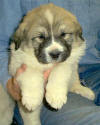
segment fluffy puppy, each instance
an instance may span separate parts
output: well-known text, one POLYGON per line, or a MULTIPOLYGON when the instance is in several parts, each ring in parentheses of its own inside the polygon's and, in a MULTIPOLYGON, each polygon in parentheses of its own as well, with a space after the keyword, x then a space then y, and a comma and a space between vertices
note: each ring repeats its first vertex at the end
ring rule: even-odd
POLYGON ((22 95, 22 101, 23 102, 19 103, 19 108, 24 121, 24 125, 40 125, 39 115, 44 95, 44 83, 43 72, 54 66, 50 74, 46 88, 46 92, 45 97, 47 101, 51 106, 52 107, 56 109, 60 109, 67 101, 67 95, 69 91, 75 92, 82 95, 83 96, 93 100, 94 98, 94 93, 88 88, 81 86, 78 74, 78 63, 80 59, 84 54, 85 49, 86 45, 83 37, 82 36, 82 31, 81 27, 76 18, 76 17, 69 12, 62 8, 56 6, 52 4, 46 4, 48 5, 43 5, 29 12, 24 18, 22 22, 19 26, 13 37, 12 43, 11 46, 11 53, 9 67, 9 71, 12 76, 14 76, 16 72, 16 71, 23 63, 27 65, 27 67, 26 71, 17 78, 17 80, 21 89, 22 95), (32 112, 27 112, 22 108, 24 107, 32 112))

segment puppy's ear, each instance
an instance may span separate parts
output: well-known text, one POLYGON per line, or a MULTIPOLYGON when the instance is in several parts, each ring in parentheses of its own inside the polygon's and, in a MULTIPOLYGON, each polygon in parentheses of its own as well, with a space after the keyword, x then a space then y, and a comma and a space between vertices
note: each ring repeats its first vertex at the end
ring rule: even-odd
POLYGON ((21 43, 25 40, 26 36, 26 23, 21 23, 17 29, 16 31, 11 38, 11 43, 15 43, 15 50, 16 50, 20 47, 21 43))
POLYGON ((78 32, 77 33, 79 34, 77 34, 82 41, 86 41, 85 40, 83 37, 82 29, 81 26, 78 32))
POLYGON ((83 37, 82 30, 82 29, 79 23, 77 23, 76 28, 76 34, 75 32, 76 36, 76 42, 77 42, 79 46, 85 41, 83 37))

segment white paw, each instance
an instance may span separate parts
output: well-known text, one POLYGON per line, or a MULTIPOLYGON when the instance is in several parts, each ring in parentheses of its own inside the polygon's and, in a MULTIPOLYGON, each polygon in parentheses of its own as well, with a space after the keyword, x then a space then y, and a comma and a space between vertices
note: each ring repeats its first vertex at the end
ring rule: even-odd
POLYGON ((80 94, 82 96, 87 98, 91 100, 94 100, 95 99, 95 95, 93 91, 89 88, 82 86, 81 88, 77 88, 72 91, 73 92, 77 93, 75 94, 80 94))
POLYGON ((22 103, 26 108, 27 109, 30 111, 32 111, 36 109, 37 107, 41 105, 43 99, 42 95, 41 97, 36 97, 28 95, 30 96, 25 96, 25 94, 22 98, 22 103))
POLYGON ((46 98, 47 102, 51 105, 50 106, 56 109, 61 109, 63 105, 67 102, 67 98, 66 94, 64 94, 63 90, 60 90, 52 88, 51 89, 47 89, 46 94, 46 98))

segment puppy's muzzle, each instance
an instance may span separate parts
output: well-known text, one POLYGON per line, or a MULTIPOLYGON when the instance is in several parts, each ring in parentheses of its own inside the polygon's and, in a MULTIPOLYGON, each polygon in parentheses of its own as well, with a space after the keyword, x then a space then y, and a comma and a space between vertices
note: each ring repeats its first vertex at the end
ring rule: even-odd
POLYGON ((54 50, 50 52, 49 51, 49 56, 54 60, 58 60, 59 56, 60 58, 61 53, 62 52, 56 49, 54 50))

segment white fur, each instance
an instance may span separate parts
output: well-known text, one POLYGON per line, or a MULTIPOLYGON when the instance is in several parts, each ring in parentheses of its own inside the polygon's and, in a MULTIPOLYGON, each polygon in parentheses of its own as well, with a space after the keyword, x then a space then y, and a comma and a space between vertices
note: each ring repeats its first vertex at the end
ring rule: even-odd
POLYGON ((51 10, 47 10, 45 13, 45 16, 51 26, 53 23, 53 16, 51 12, 49 11, 51 10))
POLYGON ((76 66, 79 61, 81 56, 84 54, 85 44, 84 44, 80 47, 72 50, 70 57, 64 62, 60 64, 59 64, 54 68, 49 77, 49 78, 46 90, 47 90, 46 95, 47 102, 53 107, 57 109, 60 109, 63 105, 64 104, 67 102, 67 94, 69 90, 70 92, 70 89, 74 83, 75 82, 74 71, 76 71, 77 70, 75 64, 76 66))
POLYGON ((18 102, 20 112, 24 122, 24 125, 41 125, 40 120, 40 113, 42 105, 38 106, 38 108, 32 112, 27 112, 26 114, 26 111, 20 102, 19 104, 18 102))
POLYGON ((11 125, 13 116, 14 102, 11 98, 7 93, 6 90, 5 91, 3 87, 2 86, 0 82, 0 125, 11 125))
POLYGON ((42 102, 44 93, 44 84, 43 73, 42 73, 36 69, 28 66, 25 72, 19 76, 17 80, 20 86, 22 93, 22 102, 25 107, 30 111, 32 110, 32 111, 36 109, 42 102))
MULTIPOLYGON (((54 37, 52 36, 52 41, 51 41, 51 44, 45 49, 46 57, 48 62, 51 62, 52 59, 51 56, 48 54, 54 50, 57 49, 61 52, 63 51, 63 47, 60 44, 54 41, 54 37)), ((52 31, 51 31, 52 32, 52 31)), ((53 35, 53 34, 52 35, 53 35)))
MULTIPOLYGON (((14 50, 14 46, 12 46, 11 60, 10 63, 9 68, 9 72, 14 76, 16 72, 16 71, 23 63, 27 65, 27 67, 26 71, 17 78, 17 80, 20 86, 22 93, 22 103, 29 111, 33 111, 30 113, 25 113, 22 106, 19 105, 20 111, 22 115, 24 122, 25 125, 40 125, 39 115, 40 113, 40 108, 39 108, 42 103, 44 92, 44 83, 43 72, 53 66, 53 64, 43 64, 39 63, 35 56, 33 54, 33 48, 29 48, 25 47, 22 51, 20 47, 17 51, 14 50), (29 121, 28 123, 26 122, 29 121), (36 121, 38 122, 33 122, 36 121)), ((48 83, 46 89, 46 96, 45 96, 48 103, 53 107, 57 109, 60 109, 67 101, 67 95, 68 91, 71 91, 79 94, 90 99, 94 99, 94 94, 90 89, 81 87, 78 76, 77 75, 77 66, 80 59, 82 55, 84 55, 85 48, 86 46, 84 42, 80 47, 73 48, 70 56, 66 61, 56 65, 53 69, 49 76, 48 83), (85 90, 82 92, 80 91, 85 90), (75 85, 76 82, 76 87, 75 85)))
MULTIPOLYGON (((33 50, 31 47, 30 49, 24 48, 24 52, 20 49, 16 50, 12 49, 11 60, 9 67, 9 72, 10 70, 11 75, 15 75, 16 71, 21 65, 22 63, 27 64, 27 68, 26 71, 17 78, 19 84, 22 92, 22 104, 30 111, 34 111, 31 113, 25 114, 25 113, 21 107, 19 108, 21 109, 20 111, 24 120, 24 124, 26 125, 27 124, 27 120, 25 120, 26 116, 30 123, 27 125, 40 125, 40 123, 39 119, 37 117, 39 117, 39 113, 38 106, 39 108, 41 104, 43 99, 44 91, 44 85, 43 72, 53 66, 53 64, 40 64, 37 60, 35 56, 33 54, 33 50), (39 120, 37 120, 38 124, 34 122, 33 122, 35 118, 39 120), (33 115, 34 117, 33 121, 32 119, 33 115), (34 114, 38 114, 38 115, 35 115, 35 117, 34 114)), ((84 42, 81 46, 74 49, 73 48, 70 56, 65 62, 58 64, 55 66, 50 74, 48 81, 48 83, 46 89, 46 99, 49 104, 53 107, 57 109, 60 109, 67 101, 67 95, 68 91, 71 91, 77 93, 79 92, 81 95, 86 97, 90 99, 94 99, 94 93, 90 90, 86 88, 85 90, 85 94, 79 91, 77 90, 79 89, 73 89, 74 83, 78 81, 78 84, 75 86, 81 86, 78 80, 77 75, 77 65, 82 55, 84 55, 84 51, 86 46, 84 42)), ((80 90, 83 90, 83 88, 81 87, 82 89, 80 90)))

